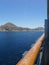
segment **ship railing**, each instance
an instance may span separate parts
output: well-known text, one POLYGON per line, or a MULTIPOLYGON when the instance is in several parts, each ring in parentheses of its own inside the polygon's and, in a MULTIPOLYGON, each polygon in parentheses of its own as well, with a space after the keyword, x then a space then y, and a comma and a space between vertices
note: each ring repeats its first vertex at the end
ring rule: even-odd
POLYGON ((38 64, 39 65, 40 64, 39 61, 36 60, 40 60, 39 56, 40 57, 40 53, 42 56, 41 51, 40 51, 42 47, 42 44, 43 44, 45 38, 45 34, 42 35, 36 42, 31 49, 27 53, 16 65, 35 65, 35 64, 38 64), (36 61, 37 61, 37 62, 36 61))

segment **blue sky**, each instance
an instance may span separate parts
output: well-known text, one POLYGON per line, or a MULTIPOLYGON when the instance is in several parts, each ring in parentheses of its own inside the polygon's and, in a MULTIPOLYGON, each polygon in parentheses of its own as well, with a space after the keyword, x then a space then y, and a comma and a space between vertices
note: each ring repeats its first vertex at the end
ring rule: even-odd
POLYGON ((4 24, 8 22, 11 22, 17 25, 18 26, 25 27, 36 28, 34 27, 44 26, 44 22, 46 21, 44 21, 47 17, 47 10, 46 1, 48 0, 0 0, 0 25, 4 24))

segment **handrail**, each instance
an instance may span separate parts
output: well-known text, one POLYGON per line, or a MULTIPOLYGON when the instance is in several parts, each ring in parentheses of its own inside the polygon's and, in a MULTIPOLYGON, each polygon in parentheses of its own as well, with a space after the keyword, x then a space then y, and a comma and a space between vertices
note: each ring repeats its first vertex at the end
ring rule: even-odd
POLYGON ((43 42, 45 37, 44 36, 46 35, 43 34, 36 42, 34 45, 27 53, 16 65, 35 65, 36 60, 38 55, 43 42))

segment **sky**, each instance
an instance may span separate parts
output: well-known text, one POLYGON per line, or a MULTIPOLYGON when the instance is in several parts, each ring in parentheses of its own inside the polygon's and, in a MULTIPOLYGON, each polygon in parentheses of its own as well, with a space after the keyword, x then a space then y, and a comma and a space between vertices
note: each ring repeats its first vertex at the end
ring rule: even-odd
POLYGON ((27 27, 32 28, 41 27, 42 26, 43 28, 45 21, 46 18, 47 20, 47 5, 46 1, 48 0, 0 0, 0 25, 2 25, 8 22, 11 22, 18 26, 23 27, 27 27))

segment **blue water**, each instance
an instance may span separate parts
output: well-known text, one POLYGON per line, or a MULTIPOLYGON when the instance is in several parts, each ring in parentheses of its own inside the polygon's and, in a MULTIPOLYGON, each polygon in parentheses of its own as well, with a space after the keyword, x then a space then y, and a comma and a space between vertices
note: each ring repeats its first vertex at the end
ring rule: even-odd
POLYGON ((28 31, 30 32, 22 31, 24 32, 20 31, 18 32, 0 32, 0 65, 16 65, 16 64, 22 57, 24 52, 29 50, 31 48, 32 44, 34 44, 39 37, 43 34, 43 31, 28 31))

